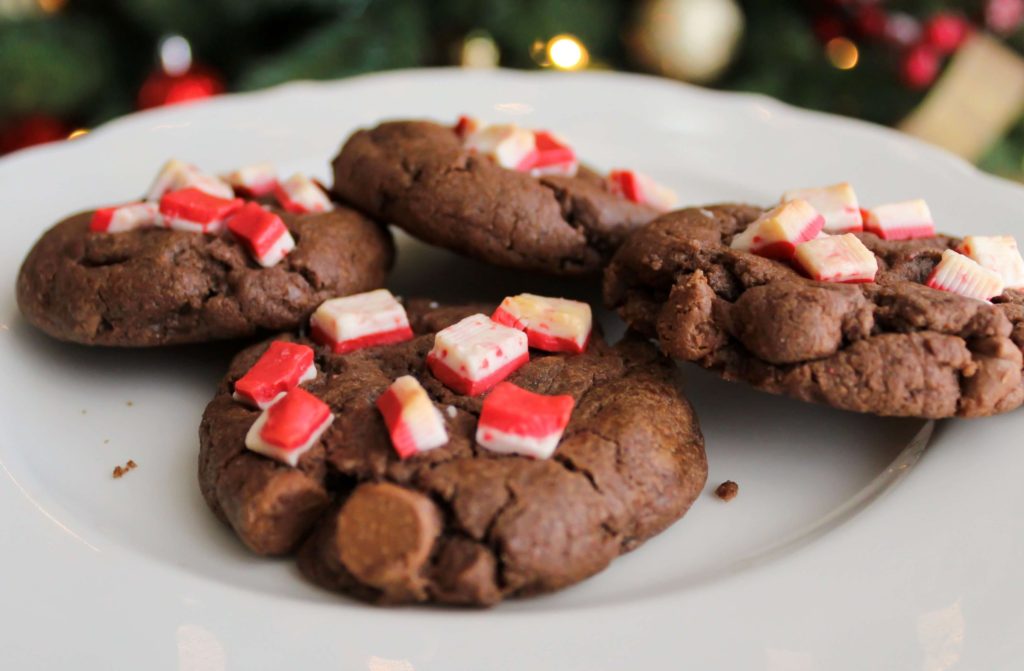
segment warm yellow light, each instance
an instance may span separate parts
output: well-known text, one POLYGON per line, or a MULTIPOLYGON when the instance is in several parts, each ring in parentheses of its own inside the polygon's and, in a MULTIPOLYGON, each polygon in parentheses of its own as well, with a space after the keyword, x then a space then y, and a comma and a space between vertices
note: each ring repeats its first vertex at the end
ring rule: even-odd
POLYGON ((842 70, 849 70, 853 68, 857 65, 859 58, 859 51, 857 47, 853 42, 846 38, 841 37, 837 37, 828 41, 826 45, 826 55, 833 66, 842 70))
POLYGON ((52 14, 61 10, 65 4, 66 0, 38 0, 38 6, 43 13, 52 14))
POLYGON ((585 46, 576 38, 570 35, 558 35, 548 41, 546 50, 549 63, 556 68, 566 70, 575 70, 585 67, 589 60, 589 55, 585 46))
POLYGON ((498 65, 500 58, 500 52, 493 38, 484 33, 475 33, 466 37, 462 45, 460 61, 464 68, 492 68, 498 65))
POLYGON ((83 136, 89 133, 89 130, 84 128, 78 128, 70 133, 67 139, 72 140, 83 136))

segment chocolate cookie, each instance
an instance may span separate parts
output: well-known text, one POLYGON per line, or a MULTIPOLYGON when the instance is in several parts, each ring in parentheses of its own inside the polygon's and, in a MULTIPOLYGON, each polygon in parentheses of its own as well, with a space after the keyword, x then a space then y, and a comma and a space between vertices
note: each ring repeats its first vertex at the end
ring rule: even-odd
POLYGON ((605 298, 633 328, 657 338, 666 353, 715 371, 728 380, 743 380, 762 390, 855 411, 883 415, 933 418, 985 416, 1010 410, 1024 402, 1021 348, 1024 344, 1024 292, 1009 290, 990 303, 923 286, 943 252, 958 245, 958 239, 942 236, 904 241, 885 241, 868 232, 855 234, 878 259, 877 281, 863 284, 834 284, 806 279, 787 264, 729 248, 732 238, 762 213, 760 208, 740 204, 685 209, 664 215, 631 237, 621 248, 604 274, 605 298))
POLYGON ((454 129, 430 122, 404 121, 381 124, 374 129, 357 131, 345 144, 334 162, 334 194, 377 219, 390 222, 423 241, 503 267, 569 275, 596 272, 630 231, 657 216, 657 210, 612 193, 605 179, 582 166, 574 176, 556 175, 537 176, 502 167, 489 158, 466 150, 454 129))
POLYGON ((77 214, 57 224, 43 235, 23 262, 17 282, 17 301, 26 320, 55 338, 91 345, 130 346, 155 346, 248 336, 260 331, 297 328, 324 299, 381 286, 393 261, 393 244, 386 230, 351 209, 340 208, 326 213, 297 215, 277 210, 296 242, 296 248, 276 265, 265 269, 256 263, 240 242, 229 236, 214 236, 155 227, 114 233, 89 232, 91 212, 77 214))
POLYGON ((569 423, 551 459, 534 459, 484 450, 474 439, 483 399, 454 393, 430 373, 424 361, 437 331, 479 310, 413 302, 407 308, 414 337, 406 342, 364 349, 342 355, 314 345, 318 376, 301 387, 327 403, 336 418, 293 468, 246 449, 245 438, 260 412, 232 399, 233 385, 269 347, 266 342, 238 354, 202 420, 199 480, 206 502, 252 551, 268 556, 298 552, 299 569, 316 584, 378 603, 423 602, 490 606, 506 597, 550 591, 573 584, 603 569, 615 557, 634 548, 684 514, 703 487, 707 472, 701 432, 691 408, 679 388, 675 366, 647 343, 632 338, 610 347, 596 334, 583 355, 532 353, 532 359, 507 380, 531 392, 571 395, 576 404, 569 423), (376 402, 395 379, 408 374, 417 378, 443 419, 449 443, 402 460, 396 454, 376 402))

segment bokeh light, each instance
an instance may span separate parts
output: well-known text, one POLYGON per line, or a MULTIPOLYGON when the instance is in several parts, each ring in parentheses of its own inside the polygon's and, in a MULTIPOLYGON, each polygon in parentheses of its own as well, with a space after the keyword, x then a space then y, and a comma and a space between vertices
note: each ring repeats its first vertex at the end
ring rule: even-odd
POLYGON ((825 48, 827 57, 833 66, 842 70, 849 70, 853 68, 857 65, 859 58, 859 51, 856 45, 849 39, 842 37, 837 37, 828 41, 825 48))

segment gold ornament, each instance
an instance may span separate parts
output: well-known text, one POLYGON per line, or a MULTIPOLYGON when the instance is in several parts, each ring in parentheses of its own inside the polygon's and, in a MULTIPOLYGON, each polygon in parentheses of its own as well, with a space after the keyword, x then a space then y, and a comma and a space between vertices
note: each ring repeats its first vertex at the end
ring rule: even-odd
POLYGON ((657 73, 688 81, 701 83, 711 81, 724 71, 734 56, 744 29, 744 16, 736 0, 646 0, 639 8, 634 26, 628 37, 630 51, 637 61, 657 73))
POLYGON ((486 31, 474 31, 466 35, 462 43, 459 56, 459 64, 466 68, 493 68, 498 66, 500 58, 500 51, 493 38, 486 31))

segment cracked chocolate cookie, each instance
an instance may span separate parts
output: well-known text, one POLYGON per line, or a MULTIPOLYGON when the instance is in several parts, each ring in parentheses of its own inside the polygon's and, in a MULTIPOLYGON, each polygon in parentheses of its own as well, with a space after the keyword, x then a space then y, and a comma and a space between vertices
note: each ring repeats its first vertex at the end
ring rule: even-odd
POLYGON ((495 265, 564 275, 596 272, 630 231, 656 217, 658 209, 613 192, 613 182, 572 161, 565 167, 566 148, 549 134, 537 133, 536 146, 531 132, 506 126, 508 137, 484 137, 476 148, 452 128, 429 122, 399 121, 356 132, 345 144, 333 162, 335 195, 378 220, 392 223, 419 239, 495 265), (534 146, 545 147, 540 137, 548 137, 551 151, 529 153, 534 146))
MULTIPOLYGON (((205 412, 200 429, 199 482, 208 505, 252 551, 264 555, 296 554, 302 574, 321 586, 376 603, 429 602, 483 606, 506 598, 556 590, 588 577, 682 517, 702 489, 707 473, 702 436, 692 409, 680 390, 675 366, 648 343, 632 338, 610 347, 595 333, 581 354, 536 351, 492 391, 475 396, 459 393, 433 375, 427 355, 435 349, 435 334, 457 323, 472 326, 487 319, 474 307, 444 307, 413 300, 406 307, 412 332, 405 341, 336 354, 333 346, 289 335, 277 339, 283 357, 266 356, 269 342, 240 352, 205 412), (295 443, 303 442, 301 457, 271 459, 249 448, 260 411, 234 399, 236 383, 260 361, 290 361, 291 382, 307 379, 264 412, 272 418, 256 434, 273 441, 266 427, 284 417, 299 418, 315 431, 294 436, 295 443), (509 404, 528 396, 527 410, 569 421, 550 458, 530 458, 483 447, 502 447, 499 433, 510 407, 487 408, 488 399, 503 394, 509 404), (311 361, 315 363, 315 378, 305 377, 311 361)), ((552 425, 545 418, 530 426, 546 436, 552 425)), ((542 449, 541 440, 520 439, 518 445, 542 449)), ((261 368, 278 377, 281 368, 261 368)))
POLYGON ((17 298, 21 312, 30 323, 57 339, 93 345, 124 346, 154 346, 243 337, 265 330, 295 329, 326 298, 381 286, 393 261, 393 244, 387 231, 355 211, 340 207, 329 212, 296 214, 275 209, 294 242, 294 249, 270 267, 264 267, 241 239, 234 235, 215 235, 156 227, 110 232, 89 231, 95 212, 80 213, 57 224, 42 236, 24 261, 17 282, 17 298))
POLYGON ((1024 344, 1024 292, 1008 289, 990 303, 925 286, 946 252, 958 246, 960 240, 942 235, 900 241, 884 240, 871 233, 853 233, 877 260, 877 276, 861 284, 840 284, 810 280, 786 263, 729 247, 735 237, 764 212, 761 208, 741 204, 685 209, 666 214, 635 234, 622 246, 607 269, 604 280, 605 299, 633 328, 658 340, 666 354, 707 367, 729 380, 742 380, 762 390, 858 412, 927 418, 984 416, 1011 410, 1024 402, 1021 348, 1024 344))

